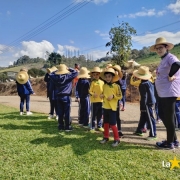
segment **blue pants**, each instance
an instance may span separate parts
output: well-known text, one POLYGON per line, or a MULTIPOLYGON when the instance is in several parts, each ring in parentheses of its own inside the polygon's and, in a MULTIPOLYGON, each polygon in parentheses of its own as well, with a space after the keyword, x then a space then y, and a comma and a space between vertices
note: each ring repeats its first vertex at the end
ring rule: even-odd
POLYGON ((176 121, 175 122, 176 126, 176 127, 180 128, 180 108, 179 110, 180 101, 176 101, 175 108, 176 119, 175 117, 176 121))
POLYGON ((30 99, 30 95, 27 95, 23 94, 21 95, 20 96, 20 112, 23 112, 24 106, 24 101, 26 101, 26 111, 29 111, 29 105, 30 99))
POLYGON ((141 133, 142 133, 142 129, 143 129, 146 123, 147 123, 148 129, 150 129, 150 132, 149 136, 154 137, 152 136, 156 136, 156 123, 155 119, 153 115, 153 108, 151 106, 147 106, 146 104, 146 112, 141 112, 140 117, 140 119, 137 130, 136 131, 136 132, 141 133))
POLYGON ((49 96, 50 108, 50 113, 48 114, 53 115, 54 113, 54 109, 57 116, 58 114, 57 108, 57 104, 56 100, 53 100, 51 96, 49 96))
POLYGON ((80 98, 79 111, 80 115, 79 120, 79 124, 83 124, 83 126, 88 126, 89 122, 90 107, 90 102, 89 97, 85 97, 87 98, 80 98))
POLYGON ((65 126, 65 129, 69 129, 71 125, 70 110, 70 105, 71 99, 70 101, 70 96, 58 96, 56 102, 57 100, 57 104, 58 118, 58 125, 59 123, 58 128, 60 129, 64 129, 64 125, 65 126), (62 119, 65 119, 65 124, 64 124, 64 120, 62 119))
POLYGON ((97 118, 97 127, 100 128, 102 127, 102 102, 97 102, 95 103, 91 103, 91 121, 92 127, 90 128, 94 129, 95 127, 95 121, 97 118))
POLYGON ((108 123, 113 126, 114 125, 116 125, 116 116, 117 112, 112 110, 113 109, 103 109, 104 122, 105 123, 103 124, 108 123))
POLYGON ((121 100, 123 105, 123 109, 125 107, 126 95, 126 89, 121 89, 122 93, 122 99, 121 100))
POLYGON ((119 100, 118 102, 116 114, 116 118, 118 131, 121 131, 121 122, 120 115, 119 104, 119 100))

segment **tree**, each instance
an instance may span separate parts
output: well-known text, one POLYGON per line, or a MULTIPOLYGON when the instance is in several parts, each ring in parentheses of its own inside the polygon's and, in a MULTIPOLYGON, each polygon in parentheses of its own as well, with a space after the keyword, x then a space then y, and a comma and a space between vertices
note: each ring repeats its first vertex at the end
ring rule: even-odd
POLYGON ((110 30, 109 34, 111 41, 110 40, 107 44, 106 42, 106 47, 109 47, 110 45, 110 53, 113 53, 113 57, 112 59, 115 63, 121 65, 119 66, 124 66, 124 64, 128 59, 129 56, 131 52, 132 40, 132 35, 134 35, 136 34, 136 30, 132 27, 126 22, 122 22, 121 24, 120 22, 118 27, 114 27, 110 30))
POLYGON ((59 53, 53 52, 50 54, 49 55, 49 56, 47 60, 50 64, 51 67, 57 65, 58 63, 58 66, 61 62, 62 57, 61 56, 59 53))

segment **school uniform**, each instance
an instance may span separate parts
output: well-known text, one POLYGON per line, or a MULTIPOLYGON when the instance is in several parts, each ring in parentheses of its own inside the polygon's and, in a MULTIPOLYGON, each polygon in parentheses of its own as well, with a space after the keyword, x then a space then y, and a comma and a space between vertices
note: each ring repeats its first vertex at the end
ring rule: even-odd
POLYGON ((99 80, 93 80, 91 83, 89 91, 90 96, 91 108, 91 129, 95 129, 95 122, 97 118, 97 127, 100 128, 102 127, 102 105, 103 99, 100 98, 100 94, 101 95, 103 91, 103 87, 104 83, 102 80, 98 79, 99 80), (95 98, 92 96, 95 94, 97 94, 97 97, 95 98))
POLYGON ((52 95, 52 99, 56 99, 58 112, 58 126, 59 130, 63 130, 65 128, 66 131, 73 129, 71 128, 70 109, 71 97, 70 97, 72 93, 72 82, 74 78, 78 75, 78 72, 75 70, 71 68, 70 68, 67 70, 71 73, 63 74, 58 74, 58 72, 54 74, 50 74, 50 78, 52 95), (63 118, 65 119, 65 124, 63 119, 63 118))
POLYGON ((180 103, 180 99, 179 97, 176 101, 175 108, 175 122, 176 130, 180 130, 180 108, 179 110, 180 103))
POLYGON ((120 85, 122 93, 122 97, 121 101, 123 105, 123 110, 125 106, 125 104, 126 98, 125 100, 126 96, 127 82, 127 81, 126 77, 123 77, 120 81, 120 85))
POLYGON ((156 137, 156 123, 155 119, 153 115, 153 105, 155 104, 156 100, 154 96, 154 87, 152 83, 150 81, 146 80, 141 80, 141 82, 139 86, 140 98, 141 96, 140 105, 140 111, 141 111, 139 123, 137 128, 136 133, 138 133, 142 134, 142 130, 144 127, 147 122, 148 128, 149 129, 150 129, 149 137, 156 137))
POLYGON ((30 95, 34 93, 34 92, 31 85, 30 81, 28 80, 25 84, 21 84, 16 81, 17 86, 17 90, 18 94, 20 97, 20 112, 23 112, 24 105, 24 101, 26 101, 26 111, 29 112, 30 105, 29 107, 30 99, 30 95))
POLYGON ((80 99, 79 108, 79 124, 83 124, 81 125, 86 126, 88 127, 89 122, 90 106, 89 91, 90 83, 89 85, 89 81, 90 80, 81 78, 77 81, 76 88, 76 97, 80 99))

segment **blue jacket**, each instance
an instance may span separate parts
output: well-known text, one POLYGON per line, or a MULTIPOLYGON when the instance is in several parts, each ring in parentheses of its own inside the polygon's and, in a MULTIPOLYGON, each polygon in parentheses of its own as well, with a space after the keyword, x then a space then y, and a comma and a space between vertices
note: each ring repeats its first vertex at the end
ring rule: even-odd
POLYGON ((50 74, 50 91, 51 91, 53 95, 52 94, 52 99, 56 99, 57 96, 70 96, 72 92, 72 81, 78 74, 79 73, 75 70, 71 68, 69 68, 70 73, 68 74, 50 74))
POLYGON ((24 84, 19 84, 16 80, 17 87, 17 91, 19 96, 22 95, 29 95, 34 93, 34 92, 31 85, 30 81, 29 80, 24 84))
POLYGON ((76 86, 76 97, 79 98, 85 98, 89 96, 89 92, 90 84, 88 79, 84 79, 80 78, 77 83, 76 86))
POLYGON ((141 98, 140 103, 140 110, 146 110, 146 105, 149 106, 151 106, 155 104, 156 102, 155 96, 154 93, 154 87, 152 83, 150 81, 146 80, 142 80, 139 86, 139 90, 141 98))
POLYGON ((127 82, 126 78, 124 79, 118 80, 120 81, 120 85, 121 89, 126 89, 127 88, 127 84, 126 80, 127 82))

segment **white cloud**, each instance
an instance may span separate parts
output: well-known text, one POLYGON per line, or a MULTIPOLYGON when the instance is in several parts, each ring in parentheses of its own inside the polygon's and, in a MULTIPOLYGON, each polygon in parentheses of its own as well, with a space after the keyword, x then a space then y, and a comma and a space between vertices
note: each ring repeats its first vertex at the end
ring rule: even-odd
POLYGON ((68 41, 72 44, 74 44, 74 41, 72 40, 68 41))
POLYGON ((77 51, 80 49, 74 46, 64 45, 65 46, 58 44, 58 48, 57 52, 62 55, 67 53, 65 52, 67 51, 71 51, 72 52, 77 51))
POLYGON ((28 41, 24 41, 20 44, 22 44, 22 50, 21 50, 14 55, 15 57, 19 57, 25 55, 26 55, 32 58, 40 57, 41 58, 45 58, 46 52, 47 50, 50 53, 54 51, 54 49, 55 49, 51 43, 45 40, 41 41, 43 42, 28 41))
POLYGON ((10 60, 9 65, 13 65, 13 62, 11 61, 10 60))
POLYGON ((93 31, 98 34, 101 32, 98 30, 93 31))
POLYGON ((127 18, 125 17, 130 18, 143 17, 148 16, 146 17, 157 16, 162 16, 167 12, 165 10, 159 11, 154 10, 156 9, 146 9, 143 7, 142 6, 142 11, 141 11, 134 13, 133 13, 122 15, 117 16, 120 18, 127 18))
MULTIPOLYGON (((93 0, 92 2, 96 4, 105 3, 106 3, 110 0, 93 0)), ((76 3, 78 3, 83 1, 85 0, 77 0, 76 3)), ((91 0, 86 0, 87 2, 91 0)))
POLYGON ((65 54, 64 53, 64 47, 63 46, 58 44, 58 49, 57 53, 59 53, 61 55, 65 54))
POLYGON ((171 10, 172 12, 176 14, 180 14, 180 0, 177 0, 176 3, 172 4, 174 3, 168 5, 167 8, 171 10))
POLYGON ((100 36, 103 38, 101 39, 108 40, 109 40, 109 34, 107 33, 102 33, 101 31, 97 30, 93 31, 100 36))
POLYGON ((11 12, 9 10, 5 13, 8 15, 11 15, 11 12))
POLYGON ((103 50, 105 51, 99 50, 95 50, 87 53, 93 57, 93 60, 96 60, 106 56, 107 51, 103 50))
POLYGON ((167 41, 172 43, 175 44, 180 43, 180 31, 175 33, 170 32, 166 31, 162 31, 157 33, 151 34, 147 34, 143 36, 135 36, 132 38, 133 42, 133 43, 137 43, 143 46, 150 46, 154 44, 156 39, 159 37, 165 37, 167 41))

